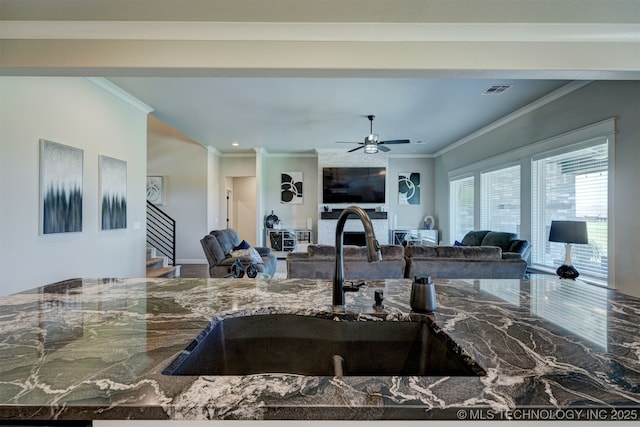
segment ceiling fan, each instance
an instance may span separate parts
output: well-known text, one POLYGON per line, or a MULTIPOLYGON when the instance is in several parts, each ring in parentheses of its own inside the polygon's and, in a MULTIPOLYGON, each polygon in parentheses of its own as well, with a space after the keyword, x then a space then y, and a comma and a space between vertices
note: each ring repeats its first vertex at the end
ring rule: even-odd
POLYGON ((364 142, 352 142, 336 141, 339 143, 353 143, 360 144, 360 146, 356 148, 350 150, 347 152, 353 152, 358 150, 364 148, 364 152, 368 154, 374 154, 380 151, 387 152, 391 149, 382 144, 390 145, 388 144, 406 144, 411 142, 407 139, 397 140, 378 141, 378 135, 373 133, 372 126, 375 115, 368 115, 367 117, 370 122, 370 134, 364 138, 364 142))

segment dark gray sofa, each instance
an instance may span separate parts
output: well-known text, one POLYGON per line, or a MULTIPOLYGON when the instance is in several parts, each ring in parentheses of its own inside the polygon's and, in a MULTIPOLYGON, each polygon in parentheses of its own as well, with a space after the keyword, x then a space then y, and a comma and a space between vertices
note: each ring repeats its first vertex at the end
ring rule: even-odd
POLYGON ((522 279, 527 269, 527 262, 519 256, 511 256, 503 257, 502 249, 497 246, 418 246, 409 246, 405 248, 406 268, 405 276, 410 278, 420 275, 430 275, 435 279, 469 278, 474 279, 522 279))
MULTIPOLYGON (((382 261, 369 263, 367 260, 366 247, 346 245, 343 247, 345 278, 349 280, 362 279, 391 279, 404 277, 406 261, 404 255, 404 247, 399 245, 381 245, 382 261)), ((306 252, 292 252, 288 254, 286 259, 287 269, 287 278, 328 279, 333 279, 335 267, 335 247, 330 245, 309 245, 306 252)))
POLYGON ((462 246, 493 246, 501 248, 503 258, 520 258, 528 261, 531 250, 531 246, 528 240, 519 239, 515 233, 484 230, 471 231, 466 234, 461 242, 462 246))
MULTIPOLYGON (((249 257, 232 257, 231 252, 242 242, 235 229, 225 229, 223 230, 215 230, 203 237, 200 241, 209 264, 209 271, 210 277, 223 277, 231 274, 231 268, 235 261, 240 260, 245 266, 253 262, 249 257)), ((255 247, 262 259, 262 263, 257 265, 258 272, 263 273, 271 277, 275 273, 277 265, 277 257, 271 253, 269 248, 263 247, 255 247)))

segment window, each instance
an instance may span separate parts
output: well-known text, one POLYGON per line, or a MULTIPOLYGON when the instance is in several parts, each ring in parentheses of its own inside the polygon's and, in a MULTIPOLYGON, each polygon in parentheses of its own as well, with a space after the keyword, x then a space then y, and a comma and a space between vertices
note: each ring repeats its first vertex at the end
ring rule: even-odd
POLYGON ((572 246, 572 261, 580 273, 580 279, 588 282, 613 286, 615 271, 609 269, 616 251, 608 249, 611 243, 608 208, 613 196, 610 189, 615 146, 616 118, 610 118, 508 151, 453 170, 449 171, 449 241, 461 240, 467 232, 476 228, 512 232, 531 242, 531 257, 529 261, 532 271, 554 272, 563 262, 565 257, 564 244, 547 241, 552 220, 579 220, 587 222, 589 244, 572 246))
POLYGON ((533 158, 532 167, 532 265, 555 269, 564 262, 564 244, 548 241, 549 229, 552 220, 578 220, 587 222, 589 245, 572 245, 572 261, 582 276, 602 280, 607 280, 608 265, 608 143, 601 140, 597 144, 552 155, 540 155, 533 158))
POLYGON ((474 229, 474 176, 450 181, 450 207, 451 229, 451 235, 453 240, 461 240, 466 233, 474 229))
POLYGON ((510 232, 520 235, 520 165, 508 167, 480 174, 480 225, 481 229, 488 230, 510 232))

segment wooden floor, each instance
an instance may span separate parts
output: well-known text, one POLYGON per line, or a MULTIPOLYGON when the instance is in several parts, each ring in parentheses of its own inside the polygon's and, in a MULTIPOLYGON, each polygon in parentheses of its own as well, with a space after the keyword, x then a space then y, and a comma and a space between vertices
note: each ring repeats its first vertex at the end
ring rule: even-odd
MULTIPOLYGON (((206 264, 181 264, 181 270, 180 277, 187 278, 209 278, 208 265, 206 264)), ((275 278, 286 278, 286 256, 289 252, 280 251, 276 251, 272 249, 271 253, 277 256, 278 261, 276 271, 275 278)), ((298 252, 306 252, 308 243, 297 243, 295 251, 298 252)))
POLYGON ((180 271, 180 277, 189 278, 209 278, 208 265, 206 264, 182 264, 180 271))
MULTIPOLYGON (((182 264, 180 271, 180 277, 185 278, 209 278, 208 265, 206 264, 182 264)), ((278 262, 276 270, 276 274, 278 274, 278 277, 282 277, 283 273, 286 278, 286 261, 284 260, 278 259, 278 262)))

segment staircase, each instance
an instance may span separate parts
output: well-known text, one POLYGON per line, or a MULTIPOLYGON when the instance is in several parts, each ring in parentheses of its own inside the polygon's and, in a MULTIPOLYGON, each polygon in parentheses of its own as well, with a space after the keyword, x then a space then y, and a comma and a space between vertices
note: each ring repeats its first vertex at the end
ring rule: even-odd
POLYGON ((146 278, 169 278, 180 277, 180 265, 169 265, 169 261, 167 257, 163 256, 158 256, 156 248, 152 247, 147 247, 146 266, 146 278))
POLYGON ((180 266, 176 264, 176 221, 151 202, 147 201, 147 244, 146 277, 151 278, 168 277, 166 278, 180 277, 180 266))

